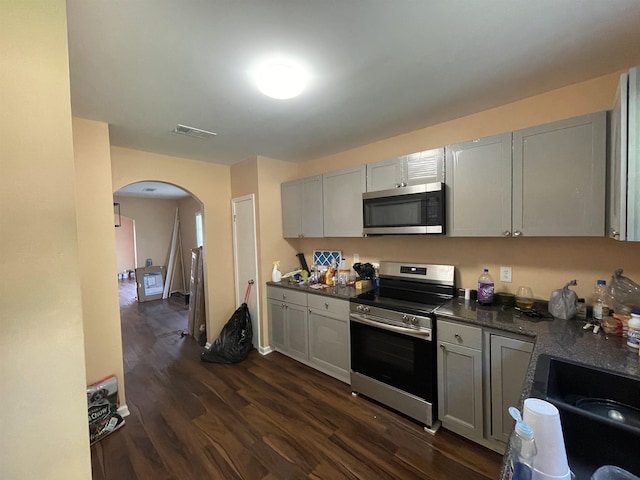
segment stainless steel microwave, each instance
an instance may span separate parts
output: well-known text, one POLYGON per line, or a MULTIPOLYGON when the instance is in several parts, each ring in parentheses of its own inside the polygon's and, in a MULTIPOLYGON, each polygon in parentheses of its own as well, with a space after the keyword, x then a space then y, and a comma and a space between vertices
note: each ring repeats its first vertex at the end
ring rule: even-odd
POLYGON ((438 182, 392 189, 388 190, 363 193, 363 235, 402 234, 446 234, 445 223, 445 184, 438 182))

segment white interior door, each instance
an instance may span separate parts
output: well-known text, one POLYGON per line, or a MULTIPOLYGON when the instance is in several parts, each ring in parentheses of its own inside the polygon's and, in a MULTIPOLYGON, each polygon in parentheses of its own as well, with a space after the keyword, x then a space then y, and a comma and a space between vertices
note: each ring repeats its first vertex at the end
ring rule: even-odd
POLYGON ((255 282, 252 288, 250 297, 247 303, 251 317, 253 334, 253 346, 260 351, 260 341, 261 337, 260 324, 257 253, 255 211, 255 201, 254 194, 232 199, 233 238, 236 305, 239 306, 243 302, 248 283, 251 279, 255 282))

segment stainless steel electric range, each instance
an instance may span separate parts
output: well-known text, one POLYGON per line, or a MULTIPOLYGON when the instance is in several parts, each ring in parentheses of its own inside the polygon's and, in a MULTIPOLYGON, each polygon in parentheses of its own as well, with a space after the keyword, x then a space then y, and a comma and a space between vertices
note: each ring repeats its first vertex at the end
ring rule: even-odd
POLYGON ((437 419, 436 334, 434 309, 453 298, 455 291, 454 266, 392 262, 381 262, 379 271, 380 283, 378 289, 360 294, 350 300, 351 389, 354 395, 361 394, 396 410, 426 425, 426 431, 435 432, 440 424, 437 419))

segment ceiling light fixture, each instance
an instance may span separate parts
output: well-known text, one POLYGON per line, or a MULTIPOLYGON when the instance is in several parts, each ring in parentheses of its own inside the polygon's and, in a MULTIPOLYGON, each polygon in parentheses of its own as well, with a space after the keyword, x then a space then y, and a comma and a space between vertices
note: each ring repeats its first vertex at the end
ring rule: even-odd
POLYGON ((301 67, 289 61, 278 60, 265 64, 256 71, 255 80, 259 89, 265 95, 277 99, 289 99, 300 95, 303 91, 308 81, 308 75, 301 67))

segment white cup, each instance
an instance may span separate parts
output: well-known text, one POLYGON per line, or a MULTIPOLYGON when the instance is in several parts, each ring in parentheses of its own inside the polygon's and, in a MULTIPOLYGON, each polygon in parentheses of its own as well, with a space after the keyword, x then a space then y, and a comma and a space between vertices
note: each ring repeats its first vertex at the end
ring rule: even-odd
POLYGON ((568 463, 558 408, 550 403, 540 399, 530 398, 524 400, 523 419, 533 430, 537 453, 534 462, 533 480, 570 480, 571 474, 568 463))

